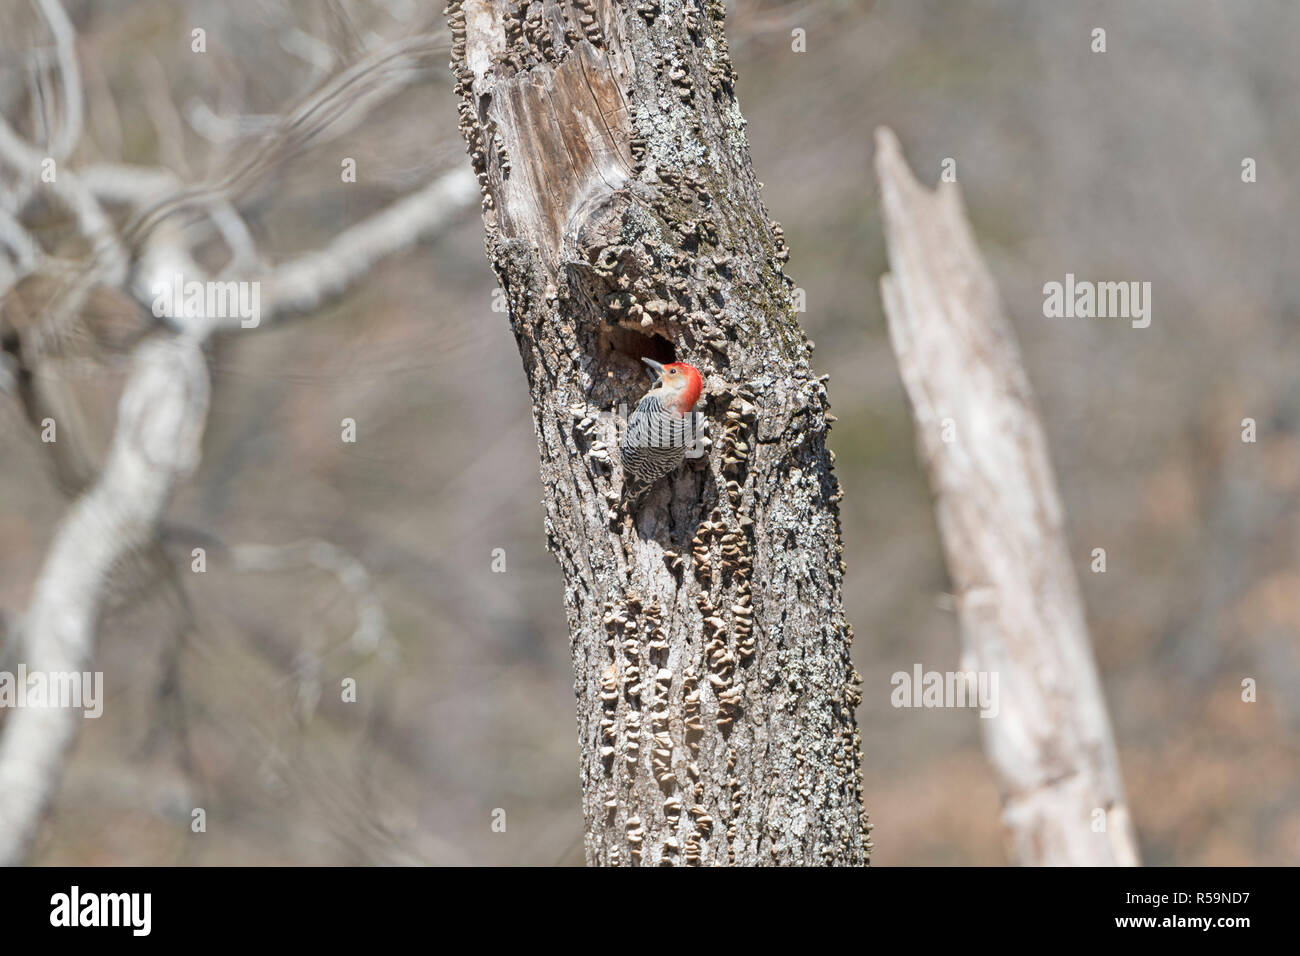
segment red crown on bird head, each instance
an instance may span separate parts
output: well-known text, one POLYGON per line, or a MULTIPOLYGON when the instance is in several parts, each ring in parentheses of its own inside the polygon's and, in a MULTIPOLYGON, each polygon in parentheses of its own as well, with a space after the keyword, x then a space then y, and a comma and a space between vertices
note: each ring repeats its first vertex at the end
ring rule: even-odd
POLYGON ((681 414, 692 409, 702 393, 703 379, 698 369, 688 363, 680 362, 661 364, 653 359, 643 358, 642 360, 651 370, 658 380, 658 384, 667 388, 670 393, 668 404, 681 414))

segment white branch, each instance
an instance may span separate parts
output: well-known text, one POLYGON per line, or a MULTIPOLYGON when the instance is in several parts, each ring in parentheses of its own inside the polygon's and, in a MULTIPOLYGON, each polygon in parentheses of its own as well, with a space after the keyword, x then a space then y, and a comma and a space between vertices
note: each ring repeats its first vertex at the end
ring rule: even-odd
POLYGON ((96 195, 107 202, 140 205, 163 197, 182 188, 182 183, 175 173, 165 167, 155 166, 141 166, 118 163, 97 163, 81 168, 80 176, 84 184, 96 195))
MULTIPOLYGON (((208 372, 199 340, 189 336, 151 340, 137 351, 132 374, 120 401, 116 433, 102 475, 61 521, 41 572, 23 626, 20 653, 29 673, 79 673, 89 670, 105 582, 116 561, 151 538, 177 480, 196 467, 209 396, 208 372)), ((0 865, 18 862, 57 784, 65 752, 73 739, 83 712, 72 708, 24 707, 10 712, 0 744, 0 865)))
MULTIPOLYGON (((19 220, 4 210, 0 210, 0 243, 7 247, 14 259, 17 273, 21 276, 26 274, 35 268, 42 257, 42 251, 35 240, 19 220)), ((5 287, 0 286, 0 295, 5 291, 5 287)))
MULTIPOLYGON (((109 218, 91 189, 69 169, 63 167, 56 170, 55 181, 46 185, 50 197, 72 212, 78 222, 79 231, 92 243, 97 280, 116 284, 126 276, 128 257, 109 218)), ((0 160, 11 166, 19 178, 22 188, 28 188, 39 179, 44 156, 33 146, 21 139, 4 118, 0 115, 0 160)))
POLYGON ((57 133, 51 137, 49 146, 50 154, 61 161, 71 154, 80 138, 83 126, 84 106, 84 97, 75 46, 75 32, 71 22, 58 0, 38 0, 38 6, 55 39, 55 48, 65 101, 63 121, 57 133))
POLYGON ((915 418, 917 440, 929 470, 947 562, 959 597, 964 667, 998 675, 997 716, 978 720, 997 777, 1014 861, 1038 865, 1134 865, 1138 858, 1111 730, 1091 650, 1083 608, 1066 543, 1061 502, 1015 338, 971 232, 956 185, 943 184, 932 194, 914 179, 891 131, 878 131, 876 156, 890 269, 881 284, 890 335, 915 418))
MULTIPOLYGON (((104 593, 113 565, 152 538, 176 483, 197 467, 211 384, 202 346, 210 334, 223 330, 222 319, 211 317, 191 323, 177 322, 180 334, 149 337, 139 348, 119 405, 116 430, 102 474, 60 522, 22 623, 20 654, 28 673, 84 672, 90 665, 104 593)), ((101 200, 132 205, 138 213, 132 241, 140 243, 135 297, 150 306, 149 280, 156 274, 203 278, 180 226, 163 222, 171 212, 194 205, 204 209, 233 252, 228 273, 260 268, 252 235, 229 200, 257 175, 311 143, 339 133, 373 106, 426 73, 444 41, 418 34, 367 57, 329 81, 280 119, 278 129, 222 180, 187 186, 166 169, 106 164, 88 168, 82 178, 61 167, 49 192, 74 212, 81 232, 91 240, 97 254, 68 285, 57 311, 70 313, 96 281, 124 287, 128 282, 127 251, 101 206, 101 200)), ((479 196, 473 174, 458 169, 340 233, 328 246, 267 272, 264 314, 315 309, 362 277, 377 261, 436 233, 479 196)), ((9 714, 0 743, 0 865, 20 861, 56 788, 65 755, 76 733, 80 710, 24 707, 9 714)), ((316 544, 305 553, 309 561, 336 574, 358 601, 359 619, 353 641, 365 647, 377 641, 387 627, 364 567, 341 552, 316 544)), ((56 0, 38 0, 56 39, 60 72, 69 103, 52 149, 71 151, 81 130, 80 82, 71 27, 56 0)), ((0 161, 16 169, 21 190, 37 182, 43 156, 0 116, 0 161)), ((0 238, 20 263, 40 254, 16 216, 0 219, 0 238)))
MULTIPOLYGON (((337 295, 386 256, 410 246, 443 228, 457 214, 470 206, 479 196, 477 181, 470 170, 458 168, 374 215, 344 230, 325 248, 306 254, 276 267, 262 279, 262 308, 264 317, 278 313, 309 311, 319 307, 323 301, 337 295)), ((229 321, 237 327, 238 317, 229 321)))
POLYGON ((351 639, 352 648, 359 653, 370 653, 379 648, 388 631, 386 614, 370 575, 361 561, 336 545, 320 539, 307 539, 284 545, 238 545, 230 548, 231 563, 236 570, 241 572, 298 570, 311 567, 333 574, 355 602, 357 619, 351 639))
MULTIPOLYGON (((80 174, 81 180, 92 193, 104 201, 140 207, 182 190, 182 180, 168 168, 109 163, 100 163, 85 168, 80 174)), ((207 215, 231 251, 231 259, 227 272, 241 272, 256 268, 261 264, 256 244, 244 219, 230 202, 216 199, 207 207, 207 215)), ((152 235, 149 245, 157 245, 152 235)), ((164 242, 174 241, 170 236, 164 242)))
MULTIPOLYGON (((119 408, 115 439, 102 475, 63 520, 41 573, 25 620, 23 649, 28 672, 83 672, 91 660, 103 589, 114 562, 149 539, 176 482, 196 467, 208 402, 209 378, 201 344, 220 325, 205 321, 174 337, 152 340, 141 346, 119 408)), ((268 311, 314 309, 364 275, 378 260, 435 233, 479 195, 472 173, 457 170, 341 233, 327 248, 288 263, 268 276, 268 311)), ((55 791, 64 754, 75 734, 79 710, 18 709, 8 719, 0 745, 0 865, 19 861, 38 819, 55 791)), ((358 624, 352 640, 358 649, 373 648, 386 631, 384 616, 364 568, 349 556, 320 542, 304 544, 306 561, 336 574, 358 603, 358 624)), ((172 268, 197 277, 198 269, 186 250, 162 241, 153 243, 140 268, 143 276, 156 266, 170 278, 172 268)), ((98 189, 128 195, 143 187, 167 186, 164 177, 100 170, 88 178, 98 189)), ((239 549, 235 556, 246 563, 269 560, 267 551, 239 549)))
POLYGON ((315 144, 326 142, 346 132, 376 107, 430 72, 434 56, 446 49, 446 40, 425 33, 402 39, 366 57, 330 79, 274 121, 273 126, 260 135, 258 141, 245 147, 220 177, 186 187, 141 210, 125 232, 134 243, 140 241, 165 218, 181 210, 195 206, 208 206, 219 200, 234 200, 277 164, 315 144))

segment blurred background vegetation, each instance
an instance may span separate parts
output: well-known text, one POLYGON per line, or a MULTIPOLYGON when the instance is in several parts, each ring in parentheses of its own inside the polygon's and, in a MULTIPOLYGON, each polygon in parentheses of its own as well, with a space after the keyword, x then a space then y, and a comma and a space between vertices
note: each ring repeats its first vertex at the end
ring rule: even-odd
MULTIPOLYGON (((819 372, 830 372, 848 571, 846 599, 861 674, 865 789, 880 865, 1003 863, 997 798, 972 711, 896 710, 888 703, 895 670, 958 668, 957 630, 936 528, 876 290, 886 263, 871 165, 873 128, 892 125, 923 181, 952 157, 979 240, 1007 303, 1045 422, 1142 852, 1148 864, 1290 864, 1300 859, 1300 286, 1296 221, 1300 136, 1300 9, 1294 2, 942 0, 730 2, 729 32, 755 164, 771 214, 784 225, 819 372), (1120 320, 1044 319, 1041 286, 1070 272, 1081 279, 1151 281, 1155 318, 1145 331, 1120 320), (1240 702, 1245 677, 1259 680, 1259 703, 1240 702), (1244 417, 1258 421, 1258 443, 1239 440, 1244 417), (1242 158, 1257 160, 1259 182, 1241 182, 1242 158), (1090 52, 1092 28, 1107 30, 1107 53, 1090 52), (1107 573, 1089 571, 1095 547, 1107 549, 1107 573), (791 30, 805 29, 807 53, 792 52, 791 30)), ((469 208, 436 240, 383 262, 342 300, 283 326, 227 336, 213 349, 214 396, 201 469, 173 502, 164 548, 183 585, 122 597, 104 623, 96 666, 106 674, 105 717, 85 723, 35 862, 85 864, 582 863, 578 765, 562 576, 545 547, 529 401, 513 338, 494 301, 478 211, 469 208), (315 569, 238 572, 224 546, 328 541, 362 561, 387 614, 387 635, 374 647, 352 641, 357 603, 332 575, 315 569), (209 547, 208 572, 190 573, 190 548, 209 547), (342 678, 358 679, 358 703, 339 701, 342 678), (207 809, 207 833, 190 833, 191 807, 207 809), (357 444, 339 442, 342 418, 357 420, 357 444), (493 809, 506 810, 507 832, 492 832, 493 809), (504 549, 506 573, 493 572, 493 549, 504 549)), ((73 161, 157 164, 196 180, 231 159, 201 119, 272 114, 377 37, 397 38, 438 20, 417 0, 193 0, 69 0, 87 91, 87 134, 73 161), (192 27, 207 29, 208 54, 189 52, 192 27)), ((345 227, 465 160, 448 76, 437 73, 376 110, 353 130, 274 169, 241 206, 260 245, 280 258, 321 245, 345 227), (342 156, 357 158, 358 182, 340 182, 342 156)), ((0 606, 10 621, 23 609, 66 499, 51 478, 47 451, 10 396, 0 395, 0 606)), ((127 355, 108 352, 70 382, 83 398, 85 441, 103 444, 127 355)), ((22 100, 31 11, 8 12, 0 86, 6 112, 22 100)))

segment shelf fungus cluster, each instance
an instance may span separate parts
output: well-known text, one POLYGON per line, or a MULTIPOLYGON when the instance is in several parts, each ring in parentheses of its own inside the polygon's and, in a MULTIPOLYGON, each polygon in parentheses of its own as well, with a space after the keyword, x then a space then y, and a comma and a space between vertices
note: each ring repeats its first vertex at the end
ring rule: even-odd
POLYGON ((592 279, 603 283, 596 294, 600 305, 610 321, 630 328, 647 329, 657 323, 661 326, 681 315, 684 310, 674 294, 685 291, 687 283, 683 276, 689 276, 689 264, 685 257, 665 262, 659 242, 651 236, 634 242, 605 245, 592 250, 588 273, 592 279))
POLYGON ((593 0, 575 0, 575 4, 579 10, 578 23, 582 30, 585 38, 598 48, 604 46, 604 37, 597 19, 596 9, 593 0))
MULTIPOLYGON (((712 55, 703 59, 709 78, 709 87, 713 96, 718 99, 733 93, 735 77, 723 29, 726 13, 726 0, 705 0, 701 7, 693 0, 687 0, 683 3, 672 4, 673 11, 680 19, 690 40, 697 45, 705 44, 704 19, 708 19, 715 26, 710 35, 712 55)), ((637 14, 651 28, 655 27, 664 12, 663 0, 639 0, 634 7, 637 14)), ((671 18, 664 17, 665 22, 671 18)))
MULTIPOLYGON (((568 2, 541 2, 537 0, 509 0, 495 5, 504 42, 493 53, 492 64, 504 78, 539 65, 563 62, 572 50, 585 41, 598 50, 606 47, 605 33, 600 22, 597 0, 572 0, 568 2)), ((466 8, 474 4, 476 0, 451 0, 443 10, 452 31, 452 68, 466 60, 465 28, 466 8)), ((488 4, 480 0, 480 9, 488 4)))
MULTIPOLYGON (((600 752, 606 775, 604 809, 612 821, 620 811, 627 813, 622 829, 625 844, 621 850, 611 846, 608 851, 611 863, 626 851, 629 861, 642 862, 648 830, 659 830, 660 863, 684 862, 694 866, 704 861, 714 829, 714 814, 704 806, 707 798, 700 742, 706 734, 703 685, 708 684, 716 708, 715 725, 725 729, 738 711, 744 687, 735 679, 740 657, 726 643, 727 628, 716 615, 707 615, 704 626, 712 635, 705 681, 693 664, 685 668, 679 681, 668 661, 670 648, 660 606, 629 593, 623 601, 606 601, 604 616, 607 658, 601 684, 600 752), (636 789, 637 778, 648 769, 659 792, 659 813, 647 817, 645 803, 627 803, 624 798, 636 789)), ((726 816, 734 817, 743 801, 743 786, 733 773, 737 757, 735 747, 726 747, 726 816)), ((731 618, 735 627, 751 627, 752 613, 746 601, 731 608, 731 618)), ((727 825, 730 840, 736 837, 734 820, 727 825)), ((727 846, 727 859, 734 859, 734 850, 727 846)))
MULTIPOLYGON (((607 477, 613 472, 613 464, 611 457, 611 443, 614 437, 608 422, 602 422, 599 412, 591 411, 584 405, 574 405, 569 408, 569 413, 573 422, 572 433, 575 451, 590 460, 596 473, 607 477)), ((608 485, 606 491, 607 500, 611 505, 618 499, 618 494, 612 485, 608 485)))
MULTIPOLYGON (((569 290, 589 302, 608 324, 644 334, 657 334, 669 341, 696 343, 720 351, 727 343, 720 327, 727 309, 730 256, 719 249, 708 253, 720 241, 719 228, 711 212, 712 194, 702 178, 694 172, 659 168, 652 188, 640 183, 615 193, 610 202, 616 220, 607 231, 617 233, 617 240, 583 247, 581 258, 568 264, 569 290)), ((681 356, 707 372, 708 363, 696 348, 681 356)), ((633 156, 643 157, 645 139, 632 139, 633 156)))
POLYGON ((475 74, 469 65, 467 54, 467 25, 466 12, 462 0, 450 0, 443 11, 447 20, 452 39, 450 67, 456 80, 455 91, 461 98, 458 107, 458 129, 465 140, 473 171, 479 184, 484 211, 494 209, 494 200, 490 187, 488 161, 490 151, 502 168, 502 176, 509 175, 510 164, 500 137, 486 125, 479 122, 473 107, 472 88, 475 74))
MULTIPOLYGON (((669 226, 677 245, 688 251, 696 250, 705 245, 717 245, 720 238, 720 228, 715 216, 713 195, 703 177, 694 169, 657 165, 654 170, 655 178, 660 187, 649 205, 669 226)), ((705 259, 698 264, 704 267, 701 281, 708 292, 715 294, 720 293, 722 286, 717 276, 718 264, 705 259)), ((689 264, 699 257, 687 256, 681 260, 683 264, 689 264)))
MULTIPOLYGON (((722 467, 728 499, 734 508, 738 508, 741 500, 742 487, 749 469, 749 460, 751 453, 751 442, 754 438, 757 410, 753 402, 753 393, 743 386, 738 386, 733 393, 735 399, 726 411, 721 445, 722 467)), ((749 527, 742 517, 740 524, 742 531, 749 527)))
MULTIPOLYGON (((601 687, 600 754, 607 773, 604 809, 613 817, 620 808, 619 793, 632 786, 641 768, 644 735, 648 734, 651 772, 664 794, 671 794, 676 780, 672 767, 673 747, 670 724, 669 695, 674 673, 665 665, 669 648, 658 603, 643 604, 635 594, 628 594, 623 602, 606 601, 604 620, 609 661, 603 673, 601 687), (647 698, 650 706, 647 726, 644 707, 647 698)), ((634 813, 627 818, 626 833, 632 859, 641 860, 643 839, 633 839, 631 835, 644 833, 640 819, 634 813)))

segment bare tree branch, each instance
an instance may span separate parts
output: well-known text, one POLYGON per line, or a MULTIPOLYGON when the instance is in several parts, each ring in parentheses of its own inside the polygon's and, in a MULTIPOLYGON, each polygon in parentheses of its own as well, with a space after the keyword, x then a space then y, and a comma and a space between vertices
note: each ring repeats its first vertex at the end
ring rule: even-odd
MULTIPOLYGON (((115 563, 150 538, 176 482, 195 468, 206 415, 209 381, 202 346, 208 335, 228 327, 220 319, 191 324, 182 335, 150 341, 141 347, 119 409, 119 419, 109 459, 98 481, 64 519, 40 576, 25 622, 23 649, 29 671, 63 672, 84 670, 92 656, 95 631, 108 574, 115 563)), ((469 171, 455 171, 345 231, 328 247, 271 272, 266 314, 315 308, 362 277, 377 261, 443 228, 477 197, 477 184, 469 171)), ((0 745, 0 864, 17 861, 56 785, 63 755, 76 730, 77 711, 19 709, 10 719, 0 745)), ((383 625, 357 578, 357 569, 336 556, 313 550, 309 558, 337 574, 361 604, 356 641, 368 643, 383 625)), ((259 552, 240 552, 246 559, 257 559, 259 552)), ((189 255, 170 245, 172 255, 189 255)), ((190 259, 191 275, 200 274, 190 259)))
MULTIPOLYGON (((18 186, 6 194, 0 219, 0 241, 12 255, 0 276, 4 288, 36 270, 58 281, 58 293, 23 336, 23 362, 40 362, 43 341, 78 313, 90 289, 99 284, 119 287, 147 309, 152 306, 152 280, 181 272, 189 279, 207 279, 193 252, 198 230, 184 228, 170 214, 198 206, 232 252, 224 276, 264 283, 263 317, 310 310, 343 293, 382 259, 440 231, 478 197, 474 174, 458 168, 345 230, 324 248, 269 268, 233 200, 275 165, 353 126, 378 105, 433 69, 446 41, 424 32, 392 43, 337 74, 274 121, 272 129, 220 180, 187 185, 169 168, 96 163, 78 175, 62 161, 75 149, 83 124, 83 101, 72 27, 57 0, 38 0, 53 35, 64 103, 57 119, 47 123, 48 153, 60 163, 54 183, 42 183, 43 149, 27 141, 0 115, 0 164, 13 168, 18 186), (47 257, 22 219, 23 206, 37 188, 70 210, 79 233, 91 242, 92 256, 74 264, 47 257), (120 237, 102 204, 121 203, 134 211, 134 224, 120 237)), ((210 335, 238 328, 238 319, 206 316, 173 322, 171 330, 150 336, 137 348, 119 407, 115 432, 104 468, 60 523, 19 630, 19 651, 29 672, 79 673, 89 668, 110 574, 115 565, 152 539, 175 485, 198 465, 211 385, 203 349, 210 335)), ((75 735, 79 710, 19 707, 7 720, 0 744, 0 864, 19 861, 56 789, 64 756, 75 735)), ((354 644, 374 644, 385 629, 383 612, 360 563, 319 543, 307 549, 305 559, 336 574, 358 601, 359 619, 354 644)), ((238 551, 240 561, 271 561, 266 551, 238 551)), ((7 353, 4 379, 13 379, 7 353)))
POLYGON ((350 642, 354 650, 363 653, 374 652, 388 634, 387 618, 381 601, 369 573, 361 561, 340 547, 324 540, 312 538, 281 545, 235 545, 230 548, 230 559, 235 570, 242 572, 299 570, 310 567, 333 574, 356 604, 357 620, 350 642))
POLYGON ((988 756, 996 771, 1015 862, 1042 865, 1136 865, 1138 858, 1108 716, 1092 656, 1083 609, 1065 541, 1064 520, 1047 449, 1015 338, 969 227, 956 185, 942 185, 932 194, 913 179, 894 134, 878 130, 876 166, 881 188, 890 271, 880 281, 890 334, 915 417, 918 442, 929 469, 946 556, 958 597, 963 646, 963 667, 998 674, 997 715, 979 721, 988 756))
POLYGON ((63 122, 57 133, 50 138, 49 150, 51 155, 61 161, 71 154, 81 136, 84 112, 84 97, 75 47, 75 32, 71 22, 58 0, 37 0, 37 6, 54 36, 56 53, 64 98, 63 122))
MULTIPOLYGON (((23 626, 21 653, 29 671, 50 674, 86 672, 91 661, 105 583, 115 562, 149 540, 177 481, 196 467, 209 395, 208 371, 198 338, 191 336, 152 340, 138 350, 132 375, 120 401, 118 426, 106 465, 92 489, 79 499, 61 523, 39 577, 23 626)), ((75 736, 80 711, 68 708, 17 707, 9 717, 0 744, 0 865, 18 862, 56 786, 65 752, 75 736)))
POLYGON ((458 213, 470 207, 478 199, 478 185, 469 169, 457 169, 442 176, 424 188, 397 201, 382 211, 348 228, 323 249, 306 254, 275 267, 265 276, 262 297, 263 318, 287 312, 311 311, 370 270, 378 260, 415 243, 442 228, 458 213))
POLYGON ((231 170, 216 179, 191 185, 142 209, 125 231, 129 244, 138 245, 165 217, 194 206, 207 206, 216 200, 235 200, 279 163, 309 147, 342 134, 381 103, 430 72, 438 55, 446 50, 446 42, 438 36, 423 34, 405 38, 369 55, 331 79, 275 120, 273 126, 261 135, 254 149, 242 151, 231 170))

